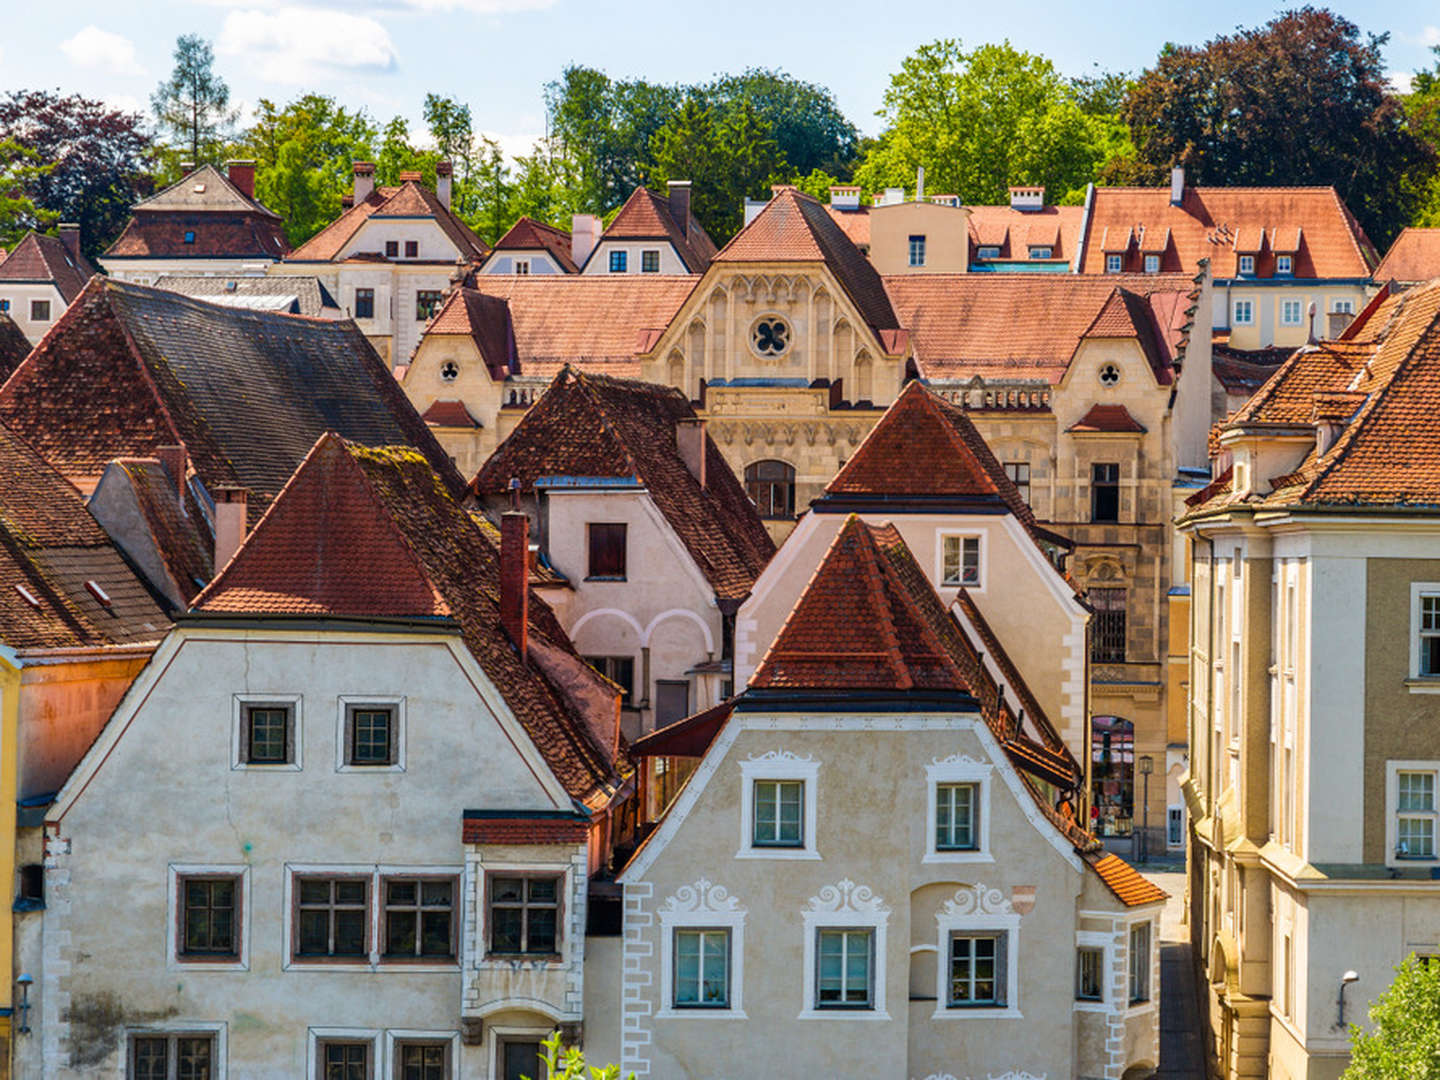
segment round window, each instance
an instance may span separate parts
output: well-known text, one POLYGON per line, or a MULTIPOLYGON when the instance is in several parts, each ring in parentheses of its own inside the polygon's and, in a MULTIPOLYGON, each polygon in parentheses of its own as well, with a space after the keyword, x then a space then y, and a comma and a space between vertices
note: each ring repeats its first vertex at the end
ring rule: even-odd
POLYGON ((1106 387, 1114 387, 1120 380, 1121 375, 1118 366, 1112 363, 1107 363, 1101 367, 1099 374, 1099 381, 1106 387))
POLYGON ((787 322, 779 316, 767 315, 758 319, 752 327, 751 342, 752 348, 757 355, 768 358, 775 358, 783 355, 789 348, 791 341, 791 329, 787 322))
POLYGON ((459 376, 459 364, 453 360, 447 360, 442 365, 440 371, 440 376, 444 382, 452 382, 459 376))

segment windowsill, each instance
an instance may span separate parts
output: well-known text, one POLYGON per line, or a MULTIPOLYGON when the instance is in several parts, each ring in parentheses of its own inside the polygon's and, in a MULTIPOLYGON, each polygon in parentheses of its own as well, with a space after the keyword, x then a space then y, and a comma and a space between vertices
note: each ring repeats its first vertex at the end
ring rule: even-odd
POLYGON ((994 863, 995 859, 988 851, 972 850, 958 850, 954 851, 938 851, 927 853, 922 859, 922 864, 953 863, 994 863))
POLYGON ((1143 1001, 1130 1003, 1127 1006, 1124 1014, 1127 1018, 1144 1014, 1155 1010, 1156 1002, 1152 999, 1143 1001))
POLYGON ((1110 1012, 1110 1008, 1103 1000, 1087 999, 1080 999, 1073 1002, 1073 1010, 1077 1012, 1098 1013, 1110 1012))
POLYGON ((277 762, 271 763, 249 762, 239 762, 232 765, 232 771, 283 772, 295 772, 302 771, 302 765, 296 762, 277 762))
POLYGON ((940 1006, 932 1014, 932 1019, 960 1019, 965 1020, 990 1019, 1023 1019, 1023 1015, 1018 1008, 1013 1006, 993 1007, 989 1006, 969 1007, 956 1007, 940 1006))
POLYGON ((236 956, 174 956, 173 967, 178 970, 193 971, 241 971, 248 970, 248 964, 243 957, 236 956))
POLYGON ((657 1019, 703 1019, 744 1020, 748 1018, 743 1009, 725 1008, 671 1008, 660 1009, 653 1016, 657 1019))
POLYGON ((1404 684, 1409 692, 1413 694, 1440 694, 1440 676, 1413 676, 1406 679, 1404 684))
POLYGON ((796 1018, 800 1020, 840 1020, 863 1021, 887 1021, 891 1019, 887 1011, 870 1009, 816 1009, 812 1008, 803 1010, 796 1018))
POLYGON ((377 765, 355 764, 347 763, 336 767, 336 773, 371 773, 378 774, 401 773, 406 770, 403 764, 377 765))
POLYGON ((499 964, 513 964, 517 962, 556 965, 563 963, 563 956, 559 954, 499 953, 487 952, 483 959, 482 963, 499 964))
POLYGON ((740 859, 806 860, 821 860, 820 854, 813 849, 799 848, 761 848, 743 848, 737 851, 735 858, 740 859))
MULTIPOLYGON (((399 960, 374 957, 334 959, 330 958, 307 958, 293 957, 284 964, 284 970, 290 971, 307 970, 362 970, 371 972, 442 973, 451 973, 461 970, 461 965, 458 960, 443 961, 431 959, 399 960)), ((217 970, 221 968, 232 969, 242 966, 237 964, 216 965, 217 970)), ((194 970, 194 965, 183 964, 183 970, 194 970)))
POLYGON ((623 582, 627 580, 626 575, 590 575, 582 579, 587 582, 623 582))

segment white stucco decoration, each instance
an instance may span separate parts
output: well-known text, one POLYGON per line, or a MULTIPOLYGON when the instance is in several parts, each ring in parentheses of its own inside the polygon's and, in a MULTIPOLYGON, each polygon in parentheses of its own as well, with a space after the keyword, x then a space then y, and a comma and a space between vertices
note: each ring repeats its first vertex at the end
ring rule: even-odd
MULTIPOLYGON (((959 888, 953 898, 945 901, 943 912, 937 914, 937 919, 948 917, 982 915, 1015 915, 1013 905, 1001 890, 988 888, 981 883, 977 883, 973 886, 959 888)), ((1004 1080, 1004 1078, 994 1078, 994 1080, 1004 1080)))
POLYGON ((957 766, 970 766, 979 767, 989 771, 992 767, 989 762, 983 762, 963 753, 955 753, 943 758, 936 757, 932 759, 932 766, 942 767, 957 766))
POLYGON ((750 762, 759 762, 769 764, 812 764, 815 760, 812 755, 801 756, 787 750, 771 750, 759 755, 750 755, 745 761, 750 762))
POLYGON ((808 907, 809 912, 853 912, 872 915, 888 913, 890 909, 868 886, 859 885, 848 879, 843 879, 838 883, 822 887, 817 895, 810 899, 808 907))
POLYGON ((725 887, 701 878, 693 884, 679 887, 674 894, 666 899, 661 909, 665 914, 716 913, 743 913, 744 909, 740 908, 738 899, 730 895, 725 887))

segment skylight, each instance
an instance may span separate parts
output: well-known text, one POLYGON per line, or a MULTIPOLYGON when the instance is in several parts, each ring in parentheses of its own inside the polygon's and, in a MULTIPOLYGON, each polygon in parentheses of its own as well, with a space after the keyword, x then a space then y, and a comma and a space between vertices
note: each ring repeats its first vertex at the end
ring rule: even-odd
POLYGON ((21 584, 15 583, 14 588, 24 600, 27 603, 38 610, 41 606, 38 598, 21 584))

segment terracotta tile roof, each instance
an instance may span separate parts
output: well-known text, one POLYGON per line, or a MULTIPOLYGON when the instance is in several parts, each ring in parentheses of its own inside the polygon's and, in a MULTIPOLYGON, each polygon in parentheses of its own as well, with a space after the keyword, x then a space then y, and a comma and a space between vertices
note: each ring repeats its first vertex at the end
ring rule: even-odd
POLYGON ((674 275, 577 275, 573 276, 481 275, 473 277, 474 291, 505 301, 521 369, 526 375, 553 376, 568 363, 586 370, 631 377, 639 375, 639 355, 651 340, 667 328, 700 278, 674 275))
POLYGON ((570 232, 523 215, 494 245, 492 254, 503 251, 528 251, 543 250, 553 258, 563 272, 573 274, 579 271, 572 257, 572 238, 570 232))
MULTIPOLYGON (((412 180, 408 180, 397 187, 376 187, 365 200, 345 210, 336 220, 289 254, 287 262, 328 262, 336 259, 371 217, 383 218, 388 216, 431 217, 453 243, 460 257, 469 262, 480 262, 490 250, 459 217, 440 203, 434 191, 412 180)), ((363 254, 382 260, 384 255, 377 251, 363 254)))
POLYGON ((17 650, 109 645, 158 640, 168 629, 169 621, 150 592, 138 578, 85 507, 79 492, 12 431, 0 424, 0 643, 17 650))
POLYGON ((1374 272, 1374 281, 1381 282, 1392 280, 1403 283, 1418 283, 1440 277, 1440 228, 1407 227, 1398 235, 1374 272))
POLYGON ((908 328, 920 375, 930 380, 1028 379, 1058 384, 1080 344, 1107 310, 1106 324, 1123 333, 1123 318, 1135 328, 1124 336, 1137 336, 1162 384, 1170 379, 1181 361, 1192 327, 1198 287, 1190 275, 1091 275, 1020 273, 978 273, 974 274, 890 275, 883 280, 902 325, 908 328), (1045 319, 1014 318, 1015 311, 1044 311, 1045 319))
POLYGON ((1256 253, 1256 275, 1263 278, 1274 275, 1274 253, 1293 255, 1293 278, 1368 279, 1378 260, 1374 248, 1332 187, 1209 188, 1185 187, 1181 206, 1171 206, 1169 188, 1099 187, 1094 192, 1081 271, 1088 274, 1103 273, 1106 253, 1125 253, 1125 270, 1143 270, 1143 252, 1155 246, 1140 239, 1141 230, 1153 236, 1169 232, 1169 242, 1161 256, 1161 272, 1193 272, 1201 259, 1209 259, 1215 279, 1236 278, 1240 253, 1256 253))
POLYGON ((1145 433, 1147 429, 1134 418, 1123 404, 1105 405, 1097 403, 1079 420, 1066 429, 1070 432, 1091 433, 1145 433))
POLYGON ((122 471, 130 483, 143 521, 152 536, 155 548, 179 591, 186 601, 190 601, 213 576, 214 536, 188 485, 184 508, 178 498, 176 481, 159 461, 152 458, 120 458, 111 465, 122 471))
POLYGON ((492 378, 498 381, 511 374, 520 374, 520 367, 514 330, 506 300, 472 288, 462 287, 451 291, 425 331, 426 334, 456 334, 469 336, 473 341, 492 378))
POLYGON ((576 845, 586 843, 589 830, 589 820, 572 814, 525 814, 513 812, 491 812, 466 810, 462 820, 462 844, 555 844, 576 845))
POLYGON ((762 521, 716 444, 707 437, 706 486, 702 489, 677 450, 676 427, 681 420, 695 419, 693 408, 679 389, 585 373, 566 367, 483 466, 471 485, 475 493, 496 498, 507 494, 510 478, 518 478, 527 492, 546 477, 600 478, 637 478, 647 490, 716 593, 721 599, 743 599, 775 549, 762 521))
POLYGON ((691 213, 687 222, 683 224, 672 215, 668 197, 642 186, 635 189, 602 235, 601 240, 665 240, 671 243, 689 272, 693 274, 702 274, 716 254, 716 245, 691 213))
POLYGON ((857 247, 868 250, 871 242, 869 207, 862 207, 852 210, 842 210, 827 204, 826 211, 845 234, 857 247))
POLYGON ((0 384, 4 381, 26 357, 32 348, 29 340, 7 313, 0 313, 0 384))
POLYGON ((898 320, 882 280, 869 262, 818 200, 795 189, 785 188, 714 257, 717 262, 790 262, 823 263, 835 277, 868 325, 876 332, 908 325, 898 320))
POLYGON ((318 278, 287 274, 267 277, 243 277, 162 275, 153 283, 156 288, 226 306, 246 307, 254 306, 259 310, 279 310, 258 303, 268 298, 293 297, 297 308, 293 313, 313 317, 340 317, 342 313, 338 303, 318 278), (257 304, 247 303, 253 299, 257 304))
POLYGON ((458 400, 436 400, 421 416, 431 426, 451 428, 478 428, 484 426, 469 411, 463 402, 458 400))
POLYGON ((458 624, 465 644, 498 689, 566 789, 577 799, 603 801, 619 784, 618 708, 614 694, 598 695, 599 681, 579 657, 543 599, 530 596, 530 652, 521 659, 500 622, 499 551, 416 450, 406 447, 365 448, 328 433, 323 435, 234 557, 196 600, 196 611, 210 614, 422 618, 448 617, 458 624), (610 704, 613 717, 592 717, 596 702, 610 704), (607 723, 613 728, 607 740, 598 735, 607 723))
POLYGON ((176 214, 137 210, 124 229, 103 255, 104 259, 143 259, 246 258, 278 260, 290 250, 281 223, 257 212, 238 214, 211 212, 202 217, 182 217, 176 214), (186 234, 193 235, 193 241, 186 243, 186 234))
POLYGON ((1006 205, 966 206, 970 213, 970 238, 972 250, 982 245, 1000 247, 1000 260, 1028 261, 1030 246, 1050 246, 1054 260, 1070 261, 1075 258, 1083 215, 1083 206, 1047 206, 1037 211, 1020 211, 1006 205))
POLYGON ((1168 898, 1168 894, 1145 878, 1118 855, 1095 852, 1086 857, 1086 861, 1116 897, 1130 907, 1162 902, 1168 898))
POLYGON ((1293 354, 1294 349, 1290 347, 1255 350, 1236 350, 1226 345, 1214 344, 1212 348, 1212 369, 1214 376, 1229 394, 1250 396, 1264 384, 1280 365, 1293 354))
POLYGON ((111 458, 153 455, 158 446, 184 444, 203 485, 237 484, 249 489, 252 521, 279 490, 322 432, 333 429, 370 446, 407 442, 420 448, 457 493, 463 490, 463 480, 365 337, 352 323, 223 308, 161 290, 96 278, 0 390, 0 421, 12 425, 64 474, 74 479, 97 478, 111 458))
POLYGON ((84 256, 74 257, 61 239, 31 231, 0 260, 0 282, 53 282, 66 304, 73 302, 96 271, 84 256))

